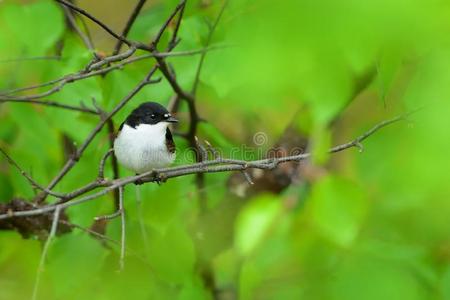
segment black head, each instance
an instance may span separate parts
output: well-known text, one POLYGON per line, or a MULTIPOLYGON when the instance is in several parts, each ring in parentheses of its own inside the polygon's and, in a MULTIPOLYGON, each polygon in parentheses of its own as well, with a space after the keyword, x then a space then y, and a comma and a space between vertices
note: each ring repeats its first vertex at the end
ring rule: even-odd
POLYGON ((158 103, 154 102, 145 102, 132 111, 130 115, 127 118, 124 123, 134 128, 140 124, 156 124, 160 122, 165 122, 174 123, 179 121, 170 115, 166 108, 158 103))

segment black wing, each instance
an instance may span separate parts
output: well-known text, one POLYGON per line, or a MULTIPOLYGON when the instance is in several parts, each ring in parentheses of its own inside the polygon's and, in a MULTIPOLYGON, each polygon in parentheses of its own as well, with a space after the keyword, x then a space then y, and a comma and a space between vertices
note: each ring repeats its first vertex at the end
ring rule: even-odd
POLYGON ((176 149, 175 142, 174 144, 173 138, 171 132, 169 128, 167 128, 165 137, 166 139, 166 144, 167 148, 170 153, 174 153, 176 149))

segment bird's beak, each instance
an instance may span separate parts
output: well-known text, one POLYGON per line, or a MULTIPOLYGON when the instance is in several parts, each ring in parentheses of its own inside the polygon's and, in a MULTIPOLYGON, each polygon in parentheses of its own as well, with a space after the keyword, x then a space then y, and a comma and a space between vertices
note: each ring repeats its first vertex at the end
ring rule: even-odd
POLYGON ((177 123, 178 121, 177 119, 172 116, 170 116, 164 121, 171 123, 177 123))

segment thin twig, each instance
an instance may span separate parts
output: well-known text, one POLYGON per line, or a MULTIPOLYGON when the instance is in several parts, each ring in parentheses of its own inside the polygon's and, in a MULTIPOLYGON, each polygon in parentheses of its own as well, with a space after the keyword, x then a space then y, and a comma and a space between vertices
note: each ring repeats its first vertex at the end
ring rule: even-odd
MULTIPOLYGON (((107 124, 109 143, 110 148, 112 149, 114 148, 115 134, 115 130, 113 120, 110 118, 107 123, 107 124)), ((111 165, 113 173, 113 179, 115 179, 119 178, 119 168, 117 158, 113 152, 113 154, 111 158, 111 165)), ((116 210, 119 209, 119 197, 118 192, 116 189, 114 192, 114 206, 116 210)))
MULTIPOLYGON (((130 30, 146 1, 147 0, 139 0, 129 18, 128 19, 126 24, 122 32, 122 36, 126 38, 127 37, 130 30)), ((113 55, 115 55, 119 53, 121 48, 123 44, 123 41, 119 40, 118 40, 114 48, 113 55)))
POLYGON ((147 231, 146 226, 144 222, 143 212, 142 201, 142 197, 140 188, 140 184, 135 186, 136 198, 136 209, 141 235, 142 240, 144 245, 145 253, 148 254, 150 250, 147 231))
POLYGON ((119 186, 119 198, 121 217, 121 248, 119 265, 120 271, 124 271, 125 254, 126 246, 125 248, 126 242, 126 230, 125 213, 123 199, 123 186, 119 186))
POLYGON ((64 0, 55 0, 55 1, 60 3, 69 8, 85 16, 95 23, 101 27, 112 36, 118 40, 120 40, 124 43, 130 46, 132 45, 132 43, 126 39, 116 33, 105 24, 101 21, 96 18, 86 11, 78 7, 71 3, 64 0))
POLYGON ((96 220, 94 221, 107 220, 111 220, 116 218, 122 214, 121 210, 120 209, 111 214, 107 215, 98 216, 94 218, 96 220))
POLYGON ((104 23, 86 11, 78 7, 71 3, 64 0, 54 0, 60 3, 65 5, 73 10, 74 10, 83 15, 101 27, 112 36, 118 40, 129 46, 133 46, 139 49, 151 52, 152 51, 154 50, 153 43, 152 46, 148 46, 144 44, 139 42, 131 41, 120 35, 116 33, 109 27, 104 23))
POLYGON ((81 39, 85 45, 87 49, 93 53, 94 55, 95 51, 95 48, 92 41, 88 35, 84 33, 78 25, 72 12, 68 7, 62 4, 61 6, 63 9, 65 13, 67 19, 72 27, 81 39))
POLYGON ((11 63, 27 61, 49 60, 61 60, 61 58, 62 57, 54 55, 56 56, 45 56, 27 57, 21 57, 8 59, 4 59, 0 60, 0 63, 11 63))
MULTIPOLYGON (((209 31, 204 47, 208 47, 210 44, 212 40, 213 35, 222 16, 228 3, 228 0, 225 0, 223 3, 218 15, 217 16, 214 22, 209 31)), ((191 93, 195 96, 196 94, 200 79, 200 75, 204 61, 206 56, 206 52, 205 52, 201 54, 198 66, 196 72, 194 82, 191 93)))
POLYGON ((180 0, 179 7, 180 5, 179 15, 174 29, 171 40, 169 42, 169 47, 175 47, 175 45, 179 42, 178 35, 179 28, 180 28, 184 13, 184 12, 186 5, 186 0, 182 0, 181 2, 180 0))
POLYGON ((208 160, 208 153, 205 147, 199 141, 197 136, 194 137, 195 141, 196 147, 199 151, 200 155, 200 161, 203 162, 208 160))
MULTIPOLYGON (((226 45, 216 45, 207 48, 192 50, 173 52, 162 52, 146 54, 126 59, 120 63, 101 69, 86 73, 86 68, 76 73, 69 74, 62 77, 44 83, 10 90, 0 93, 0 101, 3 102, 34 99, 42 98, 48 96, 61 90, 65 84, 89 78, 95 76, 104 75, 114 70, 121 69, 126 65, 139 61, 156 57, 173 57, 197 55, 209 51, 222 49, 230 47, 226 45), (39 94, 23 96, 18 96, 14 97, 9 95, 20 92, 36 89, 53 85, 59 83, 61 83, 57 86, 56 86, 50 90, 39 94)), ((102 60, 109 60, 111 57, 106 57, 102 60)))
POLYGON ((64 220, 59 220, 59 224, 63 224, 73 229, 74 228, 78 229, 82 231, 90 234, 100 239, 105 241, 110 242, 116 245, 120 245, 120 242, 117 241, 107 236, 89 228, 84 227, 80 225, 72 223, 68 221, 64 220))
POLYGON ((136 49, 133 45, 126 51, 122 53, 113 55, 105 58, 97 62, 90 65, 87 69, 88 72, 99 69, 103 66, 112 63, 112 62, 121 61, 131 56, 135 53, 136 49))
POLYGON ((215 160, 217 160, 221 158, 221 156, 218 150, 211 145, 209 141, 206 140, 204 141, 207 146, 207 148, 212 154, 215 160))
POLYGON ((23 103, 21 104, 29 103, 46 106, 54 107, 68 110, 82 112, 91 114, 98 115, 98 112, 89 108, 80 106, 75 106, 61 103, 53 101, 47 101, 31 99, 18 100, 16 99, 10 99, 8 100, 0 100, 0 103, 4 102, 23 103))
MULTIPOLYGON (((105 235, 93 230, 89 228, 86 228, 77 224, 72 223, 65 220, 64 220, 59 219, 59 224, 63 224, 70 227, 71 228, 75 228, 80 230, 86 233, 90 234, 99 239, 113 244, 116 246, 121 247, 121 242, 113 239, 105 235)), ((140 261, 146 265, 148 265, 148 263, 146 259, 140 255, 139 255, 137 251, 131 248, 127 247, 126 248, 127 255, 131 255, 135 257, 140 260, 140 261)))
POLYGON ((247 182, 249 185, 253 185, 254 183, 251 177, 246 170, 242 170, 241 172, 245 178, 247 182))
POLYGON ((102 158, 100 162, 98 176, 99 179, 104 179, 104 171, 105 165, 107 158, 112 155, 114 151, 113 149, 109 149, 104 155, 102 158))
POLYGON ((38 183, 25 171, 19 166, 17 162, 10 157, 2 148, 0 148, 0 152, 5 156, 9 164, 13 165, 20 173, 23 177, 25 177, 30 184, 33 188, 36 188, 58 198, 64 198, 64 194, 54 192, 44 187, 38 183))
MULTIPOLYGON (((172 13, 169 17, 165 22, 156 35, 151 44, 152 44, 152 48, 155 49, 159 42, 163 34, 169 25, 170 23, 180 10, 183 10, 186 2, 185 0, 181 0, 180 2, 172 13)), ((176 29, 172 38, 172 43, 169 43, 169 47, 174 47, 174 41, 176 40, 176 36, 178 29, 176 29)), ((177 27, 175 28, 178 28, 178 24, 177 27)))
POLYGON ((415 111, 402 115, 398 116, 394 118, 387 120, 384 121, 378 124, 365 133, 354 140, 348 143, 343 144, 332 148, 329 151, 329 153, 333 153, 341 151, 348 148, 354 147, 358 148, 361 153, 362 146, 362 142, 374 133, 380 129, 386 126, 404 119, 411 114, 415 112, 415 111))
POLYGON ((41 256, 33 289, 32 300, 36 300, 38 292, 41 276, 44 269, 45 262, 50 244, 52 240, 56 233, 57 228, 59 221, 60 210, 60 206, 56 206, 54 211, 52 224, 50 232, 48 237, 45 243, 41 256))

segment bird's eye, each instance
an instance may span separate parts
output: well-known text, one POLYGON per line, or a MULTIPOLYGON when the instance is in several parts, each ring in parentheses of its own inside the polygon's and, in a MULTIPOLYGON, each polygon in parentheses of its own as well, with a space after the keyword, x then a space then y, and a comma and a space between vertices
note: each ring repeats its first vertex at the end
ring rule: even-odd
POLYGON ((151 119, 155 119, 156 115, 155 117, 155 114, 151 114, 150 117, 151 119))

